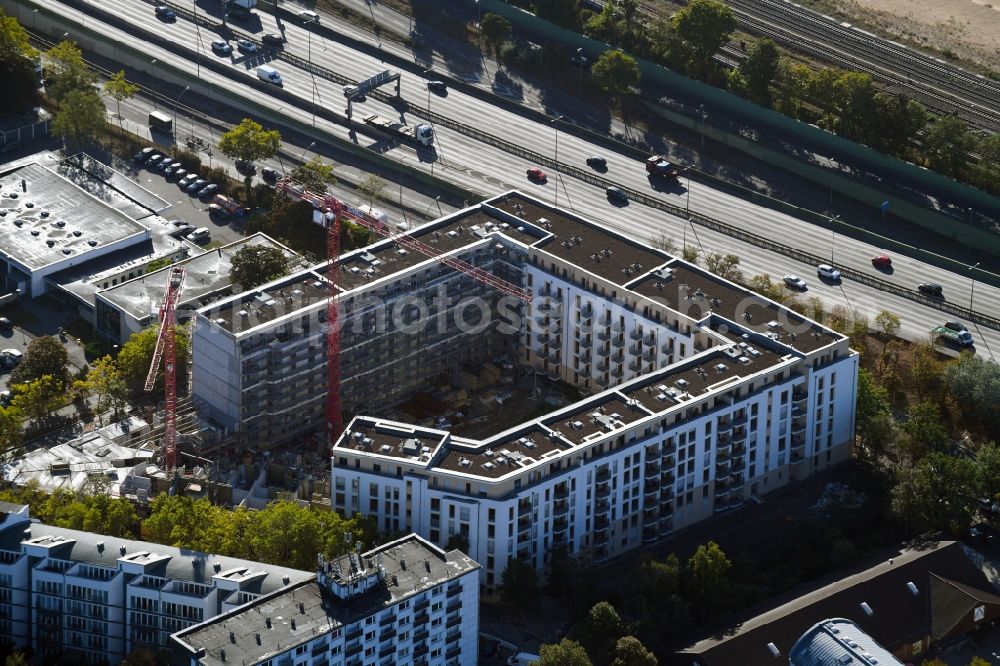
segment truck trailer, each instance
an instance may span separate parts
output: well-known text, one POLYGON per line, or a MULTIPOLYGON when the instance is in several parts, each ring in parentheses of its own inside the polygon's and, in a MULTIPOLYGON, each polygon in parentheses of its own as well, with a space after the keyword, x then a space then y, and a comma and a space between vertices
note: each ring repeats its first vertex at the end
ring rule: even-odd
POLYGON ((675 180, 678 178, 679 172, 675 165, 666 159, 666 157, 659 155, 652 155, 646 161, 646 172, 651 175, 668 179, 675 180))
POLYGON ((954 344, 961 347, 968 347, 973 345, 973 339, 968 330, 954 322, 947 322, 946 325, 939 326, 932 329, 931 334, 938 338, 954 344))
POLYGON ((363 122, 368 125, 385 131, 390 134, 398 136, 410 141, 416 142, 424 146, 429 146, 433 145, 434 139, 434 131, 432 126, 428 124, 421 124, 413 126, 397 122, 373 114, 364 117, 363 122))

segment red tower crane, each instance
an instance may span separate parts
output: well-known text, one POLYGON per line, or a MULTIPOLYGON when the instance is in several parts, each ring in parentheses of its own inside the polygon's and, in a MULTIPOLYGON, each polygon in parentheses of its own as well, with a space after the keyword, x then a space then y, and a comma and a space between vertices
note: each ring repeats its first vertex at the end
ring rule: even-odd
POLYGON ((159 312, 159 316, 161 324, 151 364, 144 387, 147 392, 152 390, 155 384, 156 376, 162 357, 164 364, 165 414, 165 424, 164 447, 167 471, 173 471, 176 466, 176 408, 177 404, 176 383, 176 308, 181 291, 185 272, 183 267, 174 267, 168 273, 168 279, 163 300, 159 312))
POLYGON ((327 306, 327 432, 331 443, 339 436, 343 428, 340 394, 340 338, 339 315, 336 302, 338 292, 340 223, 341 217, 345 217, 375 233, 393 240, 408 249, 439 260, 446 266, 463 273, 502 292, 527 302, 531 300, 531 292, 455 257, 449 256, 405 233, 401 233, 388 225, 359 209, 351 206, 330 195, 318 193, 306 189, 287 177, 279 180, 277 187, 292 198, 307 201, 317 209, 332 215, 327 226, 328 283, 329 295, 327 306))

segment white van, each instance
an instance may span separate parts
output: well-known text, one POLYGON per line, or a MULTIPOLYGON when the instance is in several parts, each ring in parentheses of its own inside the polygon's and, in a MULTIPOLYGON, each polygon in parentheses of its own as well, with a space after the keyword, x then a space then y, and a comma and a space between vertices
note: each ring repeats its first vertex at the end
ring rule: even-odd
POLYGON ((282 85, 282 78, 275 68, 268 65, 262 65, 257 68, 257 75, 259 79, 277 85, 282 85))
POLYGON ((507 662, 508 666, 529 666, 536 663, 540 660, 540 656, 538 655, 526 652, 518 652, 518 653, 508 658, 507 662))
POLYGON ((209 239, 210 233, 208 228, 203 227, 196 229, 187 236, 188 240, 194 242, 198 242, 209 239))

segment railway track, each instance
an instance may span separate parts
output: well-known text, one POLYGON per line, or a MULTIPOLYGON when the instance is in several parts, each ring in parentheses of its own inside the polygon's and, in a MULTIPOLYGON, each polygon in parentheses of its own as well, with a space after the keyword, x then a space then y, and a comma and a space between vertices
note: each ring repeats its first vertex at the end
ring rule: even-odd
POLYGON ((942 113, 956 113, 977 128, 995 131, 1000 128, 1000 83, 863 31, 784 0, 726 0, 736 15, 743 29, 749 32, 766 36, 777 42, 841 66, 869 74, 876 80, 900 89, 915 98, 923 100, 928 107, 942 113))

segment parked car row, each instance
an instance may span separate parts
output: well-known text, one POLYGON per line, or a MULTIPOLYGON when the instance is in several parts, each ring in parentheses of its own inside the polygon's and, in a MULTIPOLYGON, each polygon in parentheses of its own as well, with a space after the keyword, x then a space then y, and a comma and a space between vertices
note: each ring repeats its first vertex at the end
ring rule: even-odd
POLYGON ((176 179, 178 186, 189 194, 200 197, 207 197, 216 194, 220 189, 218 185, 200 178, 194 173, 188 173, 179 161, 153 147, 145 147, 134 156, 134 161, 148 169, 162 173, 169 179, 176 179))

